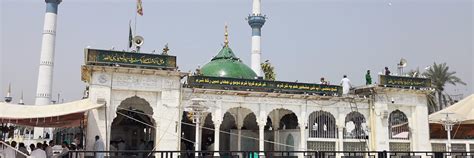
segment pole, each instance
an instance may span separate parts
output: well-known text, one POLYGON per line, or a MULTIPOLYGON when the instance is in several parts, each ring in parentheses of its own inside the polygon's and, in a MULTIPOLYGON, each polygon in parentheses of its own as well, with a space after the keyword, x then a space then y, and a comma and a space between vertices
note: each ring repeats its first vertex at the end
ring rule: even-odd
POLYGON ((447 146, 446 144, 447 150, 446 148, 447 152, 451 152, 451 130, 448 130, 447 133, 447 137, 448 141, 447 139, 447 146))
POLYGON ((195 139, 195 156, 198 157, 199 155, 199 153, 198 153, 200 150, 200 118, 198 117, 194 119, 196 120, 195 121, 196 125, 195 126, 196 130, 195 134, 196 132, 195 139))
POLYGON ((447 152, 451 152, 451 131, 453 127, 456 122, 456 120, 452 120, 449 118, 449 114, 455 114, 453 113, 445 113, 446 115, 446 120, 443 121, 443 126, 444 124, 445 129, 447 132, 447 137, 446 150, 447 152))
POLYGON ((134 27, 134 31, 132 31, 136 34, 134 35, 137 35, 136 29, 137 25, 137 14, 139 13, 135 12, 135 16, 134 27))

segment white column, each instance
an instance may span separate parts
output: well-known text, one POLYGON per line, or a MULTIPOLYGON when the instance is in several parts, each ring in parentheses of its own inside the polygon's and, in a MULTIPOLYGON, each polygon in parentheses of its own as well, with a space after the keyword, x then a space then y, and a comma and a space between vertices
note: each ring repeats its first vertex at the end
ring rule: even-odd
MULTIPOLYGON (((264 150, 264 130, 265 124, 263 123, 259 123, 259 151, 265 151, 264 150)), ((264 153, 262 153, 264 152, 260 153, 260 155, 264 155, 264 153)))
MULTIPOLYGON (((46 0, 46 11, 44 21, 40 59, 39 72, 38 70, 37 87, 35 105, 46 105, 51 104, 53 73, 54 60, 55 42, 56 31, 57 15, 58 6, 61 0, 46 0)), ((34 139, 36 139, 40 136, 44 137, 43 133, 46 129, 35 127, 34 130, 34 139)), ((51 129, 45 131, 50 132, 50 136, 53 136, 51 129)))
POLYGON ((343 148, 343 131, 344 127, 342 126, 338 126, 338 149, 337 147, 336 151, 341 151, 345 150, 343 148))
POLYGON ((258 36, 254 35, 253 37, 252 35, 252 45, 251 52, 252 50, 251 57, 251 66, 252 70, 254 70, 257 75, 258 76, 262 76, 261 61, 261 37, 259 34, 258 36))
POLYGON ((371 129, 374 134, 375 140, 375 146, 377 151, 389 150, 389 138, 388 121, 388 117, 389 116, 384 117, 384 113, 386 112, 390 113, 387 108, 387 104, 379 103, 375 103, 375 112, 376 116, 374 116, 375 125, 371 125, 371 129))
POLYGON ((432 150, 429 136, 430 134, 428 128, 429 130, 429 123, 427 119, 416 119, 419 118, 428 118, 428 110, 427 105, 416 105, 412 110, 413 114, 411 119, 409 119, 409 125, 410 129, 413 129, 410 131, 413 131, 412 136, 414 136, 410 138, 415 143, 411 146, 414 146, 413 150, 418 151, 430 151, 432 150))
MULTIPOLYGON (((259 151, 263 151, 265 150, 264 145, 265 140, 264 135, 264 130, 267 120, 267 115, 265 109, 264 110, 265 106, 263 104, 259 104, 259 108, 260 108, 259 112, 258 119, 256 120, 259 127, 259 151)), ((262 152, 260 152, 259 155, 262 156, 265 154, 262 152)))
MULTIPOLYGON (((222 105, 222 101, 218 101, 217 100, 216 105, 218 108, 215 109, 214 113, 209 114, 212 116, 212 120, 214 124, 214 151, 221 151, 220 150, 220 125, 221 127, 223 116, 222 118, 222 113, 221 109, 222 105)), ((218 156, 221 155, 217 152, 215 152, 214 155, 214 156, 218 156)))
POLYGON ((242 126, 243 125, 239 124, 237 126, 237 150, 240 151, 242 150, 241 147, 242 133, 241 128, 242 130, 242 126))
POLYGON ((447 130, 447 137, 446 150, 447 152, 451 152, 451 130, 447 130))
MULTIPOLYGON (((300 142, 299 149, 294 149, 297 151, 306 151, 306 139, 305 132, 306 134, 305 129, 305 125, 304 123, 300 123, 300 142)), ((304 153, 300 153, 298 156, 301 158, 305 157, 304 156, 304 153)))
POLYGON ((276 110, 271 113, 273 115, 270 115, 272 121, 272 125, 274 137, 274 142, 276 143, 273 143, 274 149, 274 151, 278 151, 279 149, 279 133, 280 123, 279 110, 276 110))
POLYGON ((277 125, 276 123, 273 123, 272 128, 273 128, 274 140, 275 143, 273 144, 274 148, 274 152, 275 151, 279 150, 279 130, 278 132, 279 127, 279 121, 277 120, 274 121, 278 121, 277 125))
POLYGON ((305 126, 300 126, 300 149, 298 150, 306 150, 306 135, 305 126))
POLYGON ((195 156, 199 156, 199 155, 198 151, 200 151, 200 142, 201 144, 200 140, 201 136, 200 130, 201 132, 200 125, 200 119, 194 119, 196 120, 195 127, 196 134, 195 135, 195 156))
POLYGON ((52 84, 53 76, 54 57, 55 49, 56 24, 57 22, 57 12, 58 6, 61 0, 46 0, 46 12, 44 20, 44 24, 42 42, 40 60, 39 70, 38 74, 37 91, 36 96, 35 105, 47 105, 51 103, 52 84))
POLYGON ((261 0, 253 0, 253 6, 252 13, 255 14, 260 14, 261 12, 261 0))
MULTIPOLYGON (((215 122, 214 125, 214 151, 219 151, 220 151, 219 146, 220 148, 220 128, 221 122, 215 122)), ((215 152, 214 155, 214 156, 218 156, 221 155, 217 152, 215 152)))
MULTIPOLYGON (((470 144, 468 141, 466 144, 466 153, 467 151, 468 155, 472 155, 469 153, 473 153, 470 151, 470 144)), ((473 150, 473 152, 474 152, 474 151, 473 150)))

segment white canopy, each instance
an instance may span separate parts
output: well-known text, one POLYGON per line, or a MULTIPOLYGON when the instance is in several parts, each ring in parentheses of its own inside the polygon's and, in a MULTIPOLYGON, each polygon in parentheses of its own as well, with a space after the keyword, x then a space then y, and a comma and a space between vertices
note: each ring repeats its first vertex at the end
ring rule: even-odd
POLYGON ((429 119, 430 123, 441 123, 446 120, 446 113, 449 113, 449 116, 450 120, 454 120, 461 124, 474 124, 474 94, 471 95, 456 103, 450 106, 445 109, 441 110, 430 115, 429 114, 429 119))
POLYGON ((84 113, 89 110, 97 108, 102 106, 105 104, 94 103, 88 99, 81 100, 62 104, 42 105, 23 105, 4 103, 0 103, 0 123, 11 123, 31 126, 54 127, 66 127, 75 126, 84 119, 84 113))

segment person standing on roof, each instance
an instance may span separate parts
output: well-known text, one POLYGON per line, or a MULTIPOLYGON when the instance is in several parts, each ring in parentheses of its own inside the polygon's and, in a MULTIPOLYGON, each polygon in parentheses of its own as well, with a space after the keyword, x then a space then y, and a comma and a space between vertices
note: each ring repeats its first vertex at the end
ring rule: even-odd
POLYGON ((340 84, 343 88, 343 95, 347 95, 352 87, 350 80, 347 78, 347 75, 343 75, 343 79, 342 79, 340 84))
POLYGON ((365 76, 366 81, 366 85, 368 85, 372 84, 372 79, 370 74, 370 70, 367 70, 367 72, 365 76))

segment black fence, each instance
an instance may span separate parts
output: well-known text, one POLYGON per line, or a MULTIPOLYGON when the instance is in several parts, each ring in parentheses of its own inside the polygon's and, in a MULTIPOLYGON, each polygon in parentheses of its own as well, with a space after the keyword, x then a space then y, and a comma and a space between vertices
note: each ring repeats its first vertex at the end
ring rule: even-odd
POLYGON ((474 158, 474 151, 468 152, 413 152, 409 151, 405 152, 395 151, 265 151, 261 152, 257 151, 201 151, 197 152, 193 151, 69 151, 69 157, 72 158, 296 158, 300 157, 307 158, 474 158))

